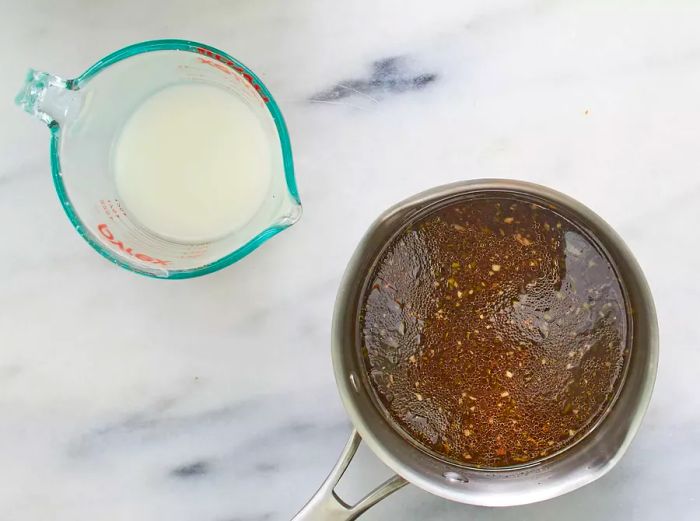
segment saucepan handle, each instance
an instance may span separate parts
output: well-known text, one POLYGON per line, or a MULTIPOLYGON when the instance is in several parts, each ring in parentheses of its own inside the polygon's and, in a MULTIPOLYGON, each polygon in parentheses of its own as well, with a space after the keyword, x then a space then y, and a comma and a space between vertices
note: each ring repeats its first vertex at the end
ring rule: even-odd
POLYGON ((352 521, 378 502, 389 495, 407 484, 406 480, 397 475, 390 478, 369 493, 354 505, 349 505, 336 494, 335 488, 356 452, 362 439, 357 431, 353 431, 335 466, 319 489, 295 517, 291 521, 352 521))

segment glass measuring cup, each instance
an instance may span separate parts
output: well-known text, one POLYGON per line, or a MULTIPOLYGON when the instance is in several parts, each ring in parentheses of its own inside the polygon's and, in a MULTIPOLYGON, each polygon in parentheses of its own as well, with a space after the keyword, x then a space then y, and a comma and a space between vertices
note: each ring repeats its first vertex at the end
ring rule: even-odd
MULTIPOLYGON (((15 100, 18 105, 47 124, 51 132, 50 156, 54 184, 63 208, 74 227, 91 246, 107 259, 131 271, 153 277, 179 279, 207 274, 236 262, 276 234, 295 223, 301 217, 301 205, 295 181, 290 143, 285 123, 278 107, 267 88, 251 70, 231 56, 208 45, 184 40, 155 40, 132 45, 117 51, 100 60, 75 79, 66 80, 44 72, 30 70, 23 88, 15 100), (243 101, 255 114, 272 146, 271 181, 266 196, 254 215, 245 225, 220 238, 193 243, 160 236, 137 222, 119 197, 111 165, 115 142, 129 117, 143 101, 164 88, 187 83, 204 84, 220 88, 243 101)), ((236 172, 232 161, 232 176, 236 172)))

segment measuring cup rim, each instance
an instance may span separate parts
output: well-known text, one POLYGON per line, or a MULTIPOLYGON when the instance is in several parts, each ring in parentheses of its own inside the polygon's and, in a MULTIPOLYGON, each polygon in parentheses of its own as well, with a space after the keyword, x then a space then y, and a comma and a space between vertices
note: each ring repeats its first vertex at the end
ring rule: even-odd
POLYGON ((212 46, 191 40, 179 39, 160 39, 146 41, 130 45, 115 51, 97 61, 76 78, 68 80, 56 79, 62 87, 77 91, 99 73, 114 64, 139 54, 161 51, 183 51, 208 56, 232 68, 253 84, 273 119, 280 143, 287 192, 296 208, 296 217, 265 228, 240 247, 213 262, 200 267, 182 270, 167 270, 165 275, 161 270, 151 271, 126 262, 112 254, 93 234, 83 223, 70 201, 63 180, 60 164, 60 125, 55 121, 49 123, 51 134, 50 157, 54 186, 64 211, 75 229, 97 252, 108 260, 132 272, 145 276, 162 279, 185 279, 201 276, 220 270, 243 258, 278 233, 295 223, 301 214, 301 202, 296 183, 290 139, 286 124, 277 103, 264 83, 251 69, 234 57, 212 46))
POLYGON ((652 297, 644 276, 632 254, 618 235, 603 219, 578 201, 547 187, 522 181, 498 179, 476 179, 437 187, 410 197, 387 210, 372 224, 357 247, 344 274, 336 300, 332 331, 332 355, 336 381, 344 407, 362 438, 381 460, 406 480, 427 491, 450 500, 484 506, 507 506, 531 503, 555 497, 590 483, 610 470, 624 454, 642 421, 652 393, 658 361, 658 327, 652 297), (392 238, 428 206, 462 195, 488 191, 533 196, 550 202, 574 218, 600 242, 618 269, 621 282, 627 291, 634 316, 632 323, 632 342, 628 371, 617 398, 600 424, 579 442, 551 458, 533 465, 499 469, 483 469, 467 468, 436 458, 407 441, 386 419, 372 399, 371 391, 364 383, 364 369, 357 348, 357 319, 360 299, 366 279, 379 254, 392 238))

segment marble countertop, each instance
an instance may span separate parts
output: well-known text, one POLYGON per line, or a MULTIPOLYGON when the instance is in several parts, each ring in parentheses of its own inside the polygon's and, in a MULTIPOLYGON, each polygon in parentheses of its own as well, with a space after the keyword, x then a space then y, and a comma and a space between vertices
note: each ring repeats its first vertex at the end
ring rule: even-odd
MULTIPOLYGON (((511 177, 546 184, 581 200, 610 222, 625 239, 645 271, 656 300, 661 330, 661 357, 656 388, 647 417, 633 445, 619 465, 597 482, 557 499, 523 507, 492 509, 453 504, 408 486, 367 512, 365 520, 700 520, 700 400, 698 389, 700 322, 697 318, 700 197, 700 6, 687 2, 554 2, 541 0, 473 2, 376 1, 102 2, 46 0, 9 3, 2 10, 3 81, 0 85, 0 298, 0 520, 73 521, 273 521, 290 519, 323 480, 351 431, 332 380, 329 341, 333 300, 346 262, 368 224, 389 205, 420 190, 451 181, 483 177, 511 177), (67 77, 75 76, 104 54, 135 41, 167 37, 194 38, 228 51, 258 72, 279 101, 290 128, 305 214, 300 222, 239 263, 213 275, 181 282, 150 280, 119 269, 96 255, 71 228, 53 191, 48 160, 48 130, 10 103, 29 66, 67 77)), ((364 447, 340 489, 351 499, 389 473, 364 447)))

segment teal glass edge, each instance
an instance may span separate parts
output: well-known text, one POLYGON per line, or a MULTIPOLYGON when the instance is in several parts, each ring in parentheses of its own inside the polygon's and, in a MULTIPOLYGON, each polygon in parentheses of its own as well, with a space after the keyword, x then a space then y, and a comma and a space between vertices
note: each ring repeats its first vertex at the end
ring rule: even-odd
MULTIPOLYGON (((66 89, 77 90, 99 72, 109 66, 127 58, 141 53, 165 50, 181 50, 197 53, 196 48, 202 48, 233 62, 251 76, 260 87, 260 92, 269 100, 265 103, 275 123, 282 149, 285 180, 288 192, 297 205, 301 205, 295 178, 290 140, 286 125, 280 110, 272 95, 257 75, 241 62, 228 54, 209 45, 189 40, 171 39, 162 39, 143 42, 131 45, 116 51, 98 61, 77 78, 66 81, 66 89)), ((113 256, 85 227, 73 209, 62 179, 59 155, 60 128, 57 122, 52 122, 49 126, 51 133, 50 151, 52 175, 55 188, 62 206, 71 223, 76 230, 97 252, 108 260, 129 271, 153 278, 174 280, 191 278, 212 273, 230 265, 249 254, 268 240, 294 223, 274 224, 259 233, 245 244, 222 258, 205 266, 189 270, 168 271, 168 275, 162 276, 155 272, 139 269, 113 256)))

